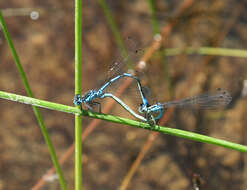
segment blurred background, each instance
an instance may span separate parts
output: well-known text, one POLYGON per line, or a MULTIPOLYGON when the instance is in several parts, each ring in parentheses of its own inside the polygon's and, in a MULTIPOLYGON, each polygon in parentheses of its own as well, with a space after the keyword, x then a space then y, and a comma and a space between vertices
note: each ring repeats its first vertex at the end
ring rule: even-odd
MULTIPOLYGON (((154 5, 156 10, 153 16, 150 6, 150 1, 139 0, 131 1, 94 1, 84 0, 82 17, 83 21, 83 69, 82 93, 93 88, 105 77, 110 65, 117 59, 121 52, 103 8, 104 3, 108 6, 123 40, 131 36, 146 58, 146 67, 143 71, 142 83, 151 89, 153 101, 167 101, 178 98, 186 97, 212 91, 219 87, 228 90, 234 99, 226 109, 217 111, 183 110, 175 110, 169 115, 165 115, 167 122, 162 125, 195 132, 246 145, 247 104, 246 99, 247 60, 239 56, 210 56, 205 53, 189 53, 184 50, 188 48, 216 47, 245 50, 247 42, 246 2, 229 0, 221 1, 206 0, 202 1, 168 1, 157 0, 154 5), (161 31, 162 41, 158 50, 153 47, 155 32, 161 31), (172 53, 171 48, 179 48, 181 53, 172 53), (147 49, 153 49, 148 56, 147 49), (154 23, 155 16, 158 23, 154 23)), ((102 121, 86 138, 83 145, 83 189, 124 189, 122 185, 128 172, 144 147, 148 149, 131 180, 127 180, 129 185, 127 189, 164 189, 168 190, 211 189, 247 189, 246 178, 247 174, 246 157, 243 153, 212 145, 200 143, 162 134, 157 135, 149 131, 102 121)), ((35 97, 40 99, 73 106, 74 92, 74 1, 34 1, 28 0, 22 1, 10 0, 0 2, 0 8, 3 12, 10 33, 26 73, 35 97)), ((31 106, 0 99, 0 189, 32 189, 53 165, 45 142, 31 106)), ((59 158, 63 156, 74 141, 74 115, 44 109, 40 109, 59 158)), ((2 32, 0 32, 0 90, 25 95, 27 95, 16 67, 11 53, 2 32)), ((74 187, 74 154, 71 154, 62 167, 70 190, 74 187)), ((131 107, 141 104, 132 97, 132 91, 127 89, 121 97, 131 107)), ((60 189, 59 181, 55 178, 46 178, 46 183, 39 189, 60 189)), ((128 113, 116 104, 111 110, 111 114, 132 118, 128 113)), ((83 117, 83 130, 85 131, 93 119, 83 117)), ((107 105, 105 99, 102 108, 107 105)))

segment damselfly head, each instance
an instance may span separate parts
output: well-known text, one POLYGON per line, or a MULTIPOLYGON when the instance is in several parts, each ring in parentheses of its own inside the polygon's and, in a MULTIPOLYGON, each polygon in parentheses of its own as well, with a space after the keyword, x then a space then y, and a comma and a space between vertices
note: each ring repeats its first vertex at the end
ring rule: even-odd
POLYGON ((140 104, 140 108, 139 106, 138 110, 140 113, 144 113, 143 104, 140 104))
POLYGON ((147 113, 149 108, 148 107, 150 106, 143 103, 141 104, 140 105, 138 109, 139 112, 142 113, 147 113))
POLYGON ((75 105, 77 106, 80 105, 82 102, 80 94, 76 94, 73 99, 74 106, 75 105))

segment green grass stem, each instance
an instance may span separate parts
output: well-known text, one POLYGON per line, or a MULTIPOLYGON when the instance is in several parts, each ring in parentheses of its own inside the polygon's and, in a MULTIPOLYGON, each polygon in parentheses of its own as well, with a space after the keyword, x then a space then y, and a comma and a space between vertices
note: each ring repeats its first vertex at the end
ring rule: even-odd
MULTIPOLYGON (((50 152, 51 158, 58 174, 61 187, 61 189, 65 190, 67 189, 65 180, 60 166, 56 155, 55 150, 53 146, 47 129, 45 125, 44 121, 40 112, 38 108, 33 106, 33 110, 36 117, 40 126, 42 133, 47 144, 48 148, 50 152)), ((33 97, 33 94, 29 84, 25 73, 18 55, 16 51, 13 43, 9 33, 3 16, 0 10, 0 20, 4 35, 7 41, 14 58, 16 66, 17 66, 18 70, 25 87, 28 96, 33 97)))
POLYGON ((170 128, 156 125, 151 128, 149 124, 138 121, 133 120, 116 116, 99 113, 92 112, 87 110, 81 110, 78 108, 64 105, 46 101, 28 97, 0 91, 0 98, 1 98, 22 103, 29 104, 36 106, 68 113, 77 114, 75 115, 81 114, 81 115, 97 119, 101 119, 107 121, 115 123, 122 124, 139 128, 160 132, 166 134, 183 138, 200 142, 205 143, 212 144, 230 149, 236 150, 242 152, 247 153, 247 146, 219 139, 212 137, 178 129, 170 128))
MULTIPOLYGON (((82 86, 82 0, 75 0, 75 94, 81 94, 82 86)), ((82 117, 79 115, 75 115, 75 189, 77 190, 81 190, 82 188, 82 136, 81 138, 82 130, 82 117)))
MULTIPOLYGON (((106 0, 98 0, 98 1, 102 8, 106 17, 108 23, 115 39, 117 43, 117 44, 121 51, 124 57, 126 57, 128 56, 128 52, 123 41, 120 31, 118 28, 117 24, 116 24, 114 19, 113 17, 110 9, 105 1, 106 0)), ((132 65, 127 65, 131 68, 132 65)), ((129 61, 128 64, 131 64, 129 61)))
POLYGON ((175 56, 179 54, 191 54, 208 55, 223 56, 227 56, 241 58, 247 58, 247 51, 245 50, 237 49, 221 48, 203 47, 195 48, 191 47, 187 47, 185 48, 169 48, 164 50, 166 56, 175 56))
POLYGON ((156 15, 155 0, 148 0, 149 6, 151 13, 151 18, 153 31, 154 35, 159 34, 160 34, 160 25, 156 15))

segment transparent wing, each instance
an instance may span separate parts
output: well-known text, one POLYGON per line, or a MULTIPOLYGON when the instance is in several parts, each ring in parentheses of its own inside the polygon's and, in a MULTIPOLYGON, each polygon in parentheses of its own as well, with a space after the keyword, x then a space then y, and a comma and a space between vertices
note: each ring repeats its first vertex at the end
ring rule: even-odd
POLYGON ((108 78, 111 78, 125 72, 128 72, 129 69, 133 69, 135 66, 143 51, 141 48, 138 48, 136 40, 135 40, 130 37, 128 37, 128 38, 124 40, 126 46, 126 50, 123 50, 121 54, 123 55, 118 57, 113 63, 108 70, 107 75, 108 78))
MULTIPOLYGON (((130 73, 134 74, 134 71, 129 69, 136 67, 135 66, 135 63, 136 65, 138 59, 141 55, 141 49, 140 52, 137 48, 137 46, 135 40, 129 37, 128 38, 124 40, 126 49, 125 51, 121 50, 123 51, 117 50, 119 51, 116 56, 116 57, 112 59, 114 60, 109 66, 105 71, 102 78, 104 80, 99 80, 95 82, 97 83, 94 89, 98 89, 104 85, 112 79, 124 73, 130 73)), ((113 85, 114 86, 115 82, 113 85)), ((119 84, 121 83, 116 83, 119 84)))
POLYGON ((213 94, 204 94, 192 97, 179 100, 175 101, 172 101, 160 104, 164 106, 164 108, 175 107, 173 106, 180 107, 190 107, 202 109, 215 109, 219 108, 224 107, 230 103, 232 99, 232 98, 229 92, 223 89, 217 89, 217 92, 213 94))

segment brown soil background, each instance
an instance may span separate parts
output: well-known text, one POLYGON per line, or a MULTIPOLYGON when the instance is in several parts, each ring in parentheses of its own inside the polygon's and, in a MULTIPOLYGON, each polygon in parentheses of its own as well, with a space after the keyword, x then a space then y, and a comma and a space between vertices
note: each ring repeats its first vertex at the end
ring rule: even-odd
MULTIPOLYGON (((165 58, 169 67, 165 72, 163 68, 161 56, 156 52, 148 63, 148 68, 142 82, 152 89, 153 97, 160 101, 170 100, 166 71, 169 75, 176 98, 183 92, 188 96, 214 90, 218 87, 225 88, 232 94, 233 100, 227 109, 218 111, 204 111, 176 110, 166 125, 170 127, 183 129, 247 145, 246 139, 247 107, 246 98, 240 97, 247 71, 247 59, 216 56, 199 72, 194 72, 205 62, 206 56, 192 55, 179 55, 165 58), (191 86, 184 92, 184 88, 191 77, 195 77, 191 86)), ((33 1, 29 0, 21 1, 0 1, 0 9, 13 8, 37 8, 41 10, 39 19, 34 21, 28 16, 12 16, 6 17, 6 22, 34 94, 36 98, 64 104, 71 105, 74 94, 74 1, 33 1)), ((204 144, 166 135, 159 135, 148 154, 144 159, 133 178, 128 189, 136 189, 147 190, 151 189, 182 190, 193 189, 193 176, 200 175, 201 189, 214 190, 224 190, 247 189, 246 178, 247 174, 246 157, 243 153, 212 145, 204 144)), ((47 171, 52 165, 48 150, 33 112, 31 106, 0 99, 0 189, 30 189, 47 171)), ((99 189, 118 189, 125 175, 140 151, 150 132, 145 130, 128 127, 106 122, 102 122, 83 144, 83 183, 84 189, 92 190, 99 189)), ((166 42, 166 47, 188 47, 212 46, 219 40, 218 47, 245 49, 247 40, 246 5, 244 1, 205 1, 195 1, 192 7, 185 11, 166 42), (234 16, 239 11, 239 15, 234 21, 225 36, 224 29, 234 16)), ((107 69, 117 56, 119 51, 102 9, 98 2, 85 0, 83 6, 83 93, 94 87, 105 75, 107 69)), ((123 37, 133 36, 138 44, 142 44, 142 48, 146 48, 151 44, 153 37, 148 1, 138 0, 136 1, 107 1, 123 37)), ((44 120, 53 141, 58 157, 62 156, 67 149, 74 141, 74 119, 72 115, 49 110, 41 109, 44 120)), ((24 88, 8 46, 1 31, 0 34, 0 90, 9 92, 26 95, 24 88)), ((173 17, 173 12, 183 1, 156 1, 161 25, 165 26, 173 17)), ((73 189, 74 177, 74 155, 62 166, 68 185, 69 189, 73 189)), ((59 182, 55 180, 47 183, 42 189, 60 189, 59 182)), ((111 114, 127 117, 130 115, 116 105, 111 114)), ((135 102, 127 92, 123 98, 129 105, 134 106, 135 102)), ((93 119, 83 117, 83 128, 93 119)))

